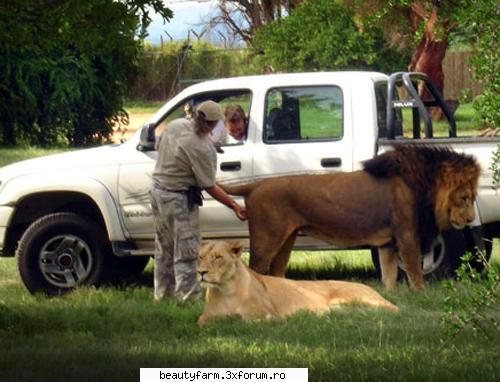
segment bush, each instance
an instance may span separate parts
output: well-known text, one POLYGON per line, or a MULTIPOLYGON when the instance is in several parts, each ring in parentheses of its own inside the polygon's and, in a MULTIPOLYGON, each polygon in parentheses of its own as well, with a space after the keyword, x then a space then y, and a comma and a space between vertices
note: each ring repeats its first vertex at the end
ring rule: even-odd
POLYGON ((141 44, 135 37, 140 24, 140 11, 149 3, 161 10, 166 11, 156 0, 147 1, 139 0, 114 1, 110 0, 77 1, 67 0, 55 2, 47 0, 21 0, 16 2, 5 2, 0 5, 0 94, 0 144, 13 145, 24 143, 32 145, 53 146, 63 142, 78 145, 100 142, 111 134, 113 123, 127 122, 127 115, 123 107, 123 99, 128 83, 132 82, 137 72, 137 58, 141 44))
POLYGON ((461 333, 469 329, 474 333, 490 338, 493 331, 499 331, 498 310, 500 299, 499 287, 500 285, 500 273, 498 268, 490 265, 482 254, 479 254, 479 260, 470 253, 466 253, 462 258, 462 263, 457 272, 457 281, 448 280, 443 282, 449 292, 445 298, 444 303, 445 308, 442 321, 446 328, 448 333, 447 340, 455 337, 461 333), (473 261, 480 261, 484 267, 482 272, 478 272, 471 262, 473 261))

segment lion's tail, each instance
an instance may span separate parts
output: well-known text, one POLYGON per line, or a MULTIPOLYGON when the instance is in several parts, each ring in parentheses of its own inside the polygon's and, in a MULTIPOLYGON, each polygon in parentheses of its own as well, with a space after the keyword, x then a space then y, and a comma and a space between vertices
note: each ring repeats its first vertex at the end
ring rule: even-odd
POLYGON ((254 183, 250 183, 250 184, 239 185, 235 185, 219 184, 220 187, 227 193, 231 195, 246 196, 248 196, 254 188, 254 183))

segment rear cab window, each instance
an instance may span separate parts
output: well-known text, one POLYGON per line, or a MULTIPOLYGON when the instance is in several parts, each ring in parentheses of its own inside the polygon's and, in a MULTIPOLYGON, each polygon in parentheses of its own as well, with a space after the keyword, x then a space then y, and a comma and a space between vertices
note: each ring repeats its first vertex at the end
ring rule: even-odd
POLYGON ((340 140, 343 135, 343 95, 341 89, 336 86, 305 86, 303 87, 283 87, 270 89, 266 94, 265 107, 265 117, 263 133, 263 141, 267 144, 329 140, 340 140))

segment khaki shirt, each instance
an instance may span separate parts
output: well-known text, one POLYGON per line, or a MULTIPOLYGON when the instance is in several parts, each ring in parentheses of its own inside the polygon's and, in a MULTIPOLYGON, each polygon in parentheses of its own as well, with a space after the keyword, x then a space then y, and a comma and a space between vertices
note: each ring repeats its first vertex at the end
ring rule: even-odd
POLYGON ((211 187, 215 185, 215 180, 217 164, 217 158, 216 151, 212 142, 207 136, 198 136, 195 131, 195 125, 194 120, 182 119, 174 120, 168 124, 161 136, 158 152, 158 158, 153 173, 153 178, 158 181, 169 190, 186 190, 190 186, 197 186, 201 188, 211 187))

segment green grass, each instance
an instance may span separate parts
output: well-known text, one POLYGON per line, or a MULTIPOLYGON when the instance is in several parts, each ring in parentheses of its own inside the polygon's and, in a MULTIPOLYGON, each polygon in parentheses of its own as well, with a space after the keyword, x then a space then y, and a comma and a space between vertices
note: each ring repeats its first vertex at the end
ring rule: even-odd
MULTIPOLYGON (((282 321, 246 323, 236 319, 228 319, 203 329, 197 328, 196 321, 202 310, 202 303, 181 306, 173 302, 154 302, 152 294, 152 261, 135 285, 116 287, 80 289, 64 297, 51 299, 29 295, 20 284, 14 259, 0 259, 0 368, 2 381, 57 381, 80 380, 113 381, 137 381, 140 367, 178 367, 307 367, 310 381, 494 381, 500 378, 500 336, 497 331, 489 341, 469 331, 451 340, 444 347, 445 332, 440 323, 446 290, 439 282, 430 283, 424 292, 416 293, 401 285, 393 291, 386 292, 375 278, 361 276, 371 269, 368 252, 293 252, 290 267, 299 276, 310 277, 310 272, 329 270, 339 278, 361 280, 378 289, 383 295, 402 309, 398 314, 355 307, 340 309, 320 317, 302 312, 282 321)), ((497 241, 492 263, 500 266, 500 255, 497 241)))
POLYGON ((301 107, 300 123, 301 135, 302 139, 311 138, 309 139, 322 138, 341 138, 343 133, 342 120, 342 114, 341 110, 324 109, 316 107, 301 107))
MULTIPOLYGON (((466 104, 461 104, 456 111, 454 116, 456 121, 457 129, 457 136, 461 137, 472 136, 477 135, 479 131, 482 127, 480 122, 476 115, 476 111, 472 108, 472 103, 468 103, 466 104)), ((436 136, 448 136, 448 125, 447 121, 440 121, 436 122, 432 122, 436 131, 436 136)))
POLYGON ((0 148, 0 167, 4 166, 11 163, 40 156, 48 155, 70 150, 69 148, 57 148, 51 149, 31 148, 17 148, 13 147, 11 148, 0 148))
MULTIPOLYGON (((203 308, 203 303, 181 306, 172 301, 160 303, 153 300, 152 261, 148 266, 145 273, 132 285, 83 288, 65 296, 51 299, 30 295, 21 284, 14 258, 0 259, 0 381, 137 381, 140 367, 263 367, 308 367, 310 381, 496 381, 500 379, 500 334, 498 330, 491 333, 492 339, 486 339, 469 330, 452 339, 448 338, 441 322, 444 301, 450 292, 439 282, 428 283, 425 292, 413 293, 403 284, 390 292, 383 289, 375 274, 368 251, 344 252, 293 252, 288 273, 289 277, 316 279, 329 278, 361 281, 373 287, 402 309, 398 314, 355 307, 339 309, 321 317, 302 313, 281 321, 246 323, 236 319, 228 319, 204 329, 197 328, 196 321, 203 308)), ((61 150, 15 149, 0 149, 0 165, 61 150)), ((491 262, 495 266, 500 266, 500 242, 496 240, 491 262)))
MULTIPOLYGON (((455 118, 457 129, 457 136, 459 137, 476 136, 482 128, 481 123, 477 117, 477 113, 473 108, 471 102, 466 104, 461 104, 456 111, 454 116, 455 118)), ((448 124, 447 120, 442 121, 432 121, 434 137, 445 137, 449 136, 448 131, 448 124)), ((411 110, 407 109, 403 109, 403 121, 405 135, 412 135, 412 117, 411 110)), ((421 121, 421 131, 424 128, 423 121, 421 121)), ((423 132, 421 136, 424 136, 423 132)))

